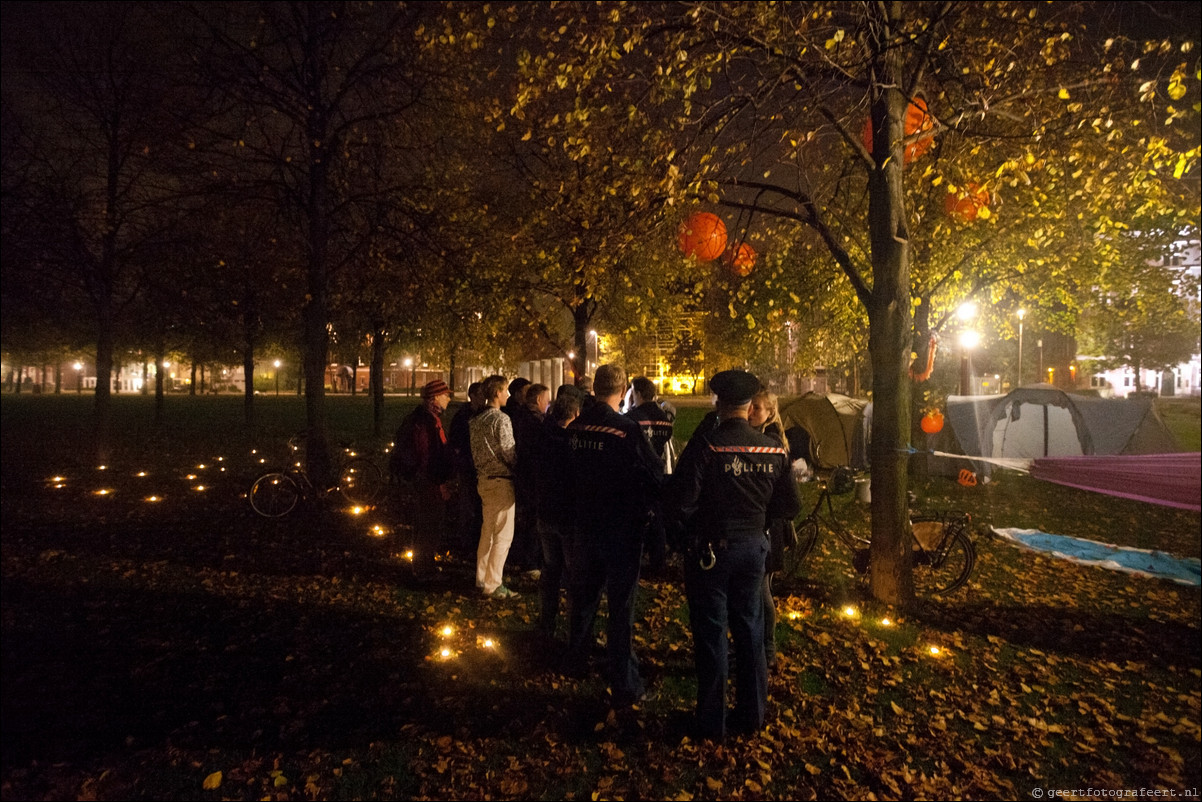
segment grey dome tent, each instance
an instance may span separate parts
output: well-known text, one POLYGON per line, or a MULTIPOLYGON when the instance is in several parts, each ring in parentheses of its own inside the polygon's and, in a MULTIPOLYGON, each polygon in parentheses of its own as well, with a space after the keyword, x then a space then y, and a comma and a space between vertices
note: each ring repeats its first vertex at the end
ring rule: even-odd
POLYGON ((1017 388, 1004 396, 950 396, 947 402, 947 417, 955 443, 945 441, 935 446, 940 450, 972 456, 1003 459, 1029 459, 1070 456, 1171 453, 1180 450, 1149 398, 1108 399, 1069 393, 1045 383, 1017 388))

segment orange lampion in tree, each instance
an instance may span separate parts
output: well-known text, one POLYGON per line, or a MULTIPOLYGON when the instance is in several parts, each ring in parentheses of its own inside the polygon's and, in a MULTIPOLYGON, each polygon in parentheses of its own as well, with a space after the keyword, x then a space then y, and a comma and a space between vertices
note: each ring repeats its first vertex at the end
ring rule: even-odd
MULTIPOLYGON (((928 108, 924 100, 916 97, 908 106, 904 123, 905 136, 907 140, 921 132, 932 131, 935 122, 928 112, 928 108)), ((904 155, 904 163, 908 163, 923 156, 935 142, 932 134, 915 140, 905 146, 904 155)), ((873 149, 873 139, 872 120, 870 116, 864 125, 863 142, 870 153, 873 149)))
POLYGON ((736 250, 727 249, 723 255, 723 260, 731 271, 738 276, 743 277, 750 275, 755 264, 757 255, 755 251, 747 242, 740 244, 736 250))
POLYGON ((965 187, 957 188, 949 188, 949 192, 945 197, 945 210, 950 217, 966 223, 973 222, 979 218, 986 218, 990 217, 989 204, 991 199, 989 191, 970 181, 965 187))
POLYGON ((927 413, 922 417, 920 424, 922 431, 928 434, 934 434, 940 432, 944 425, 944 417, 942 413, 936 410, 927 413))
POLYGON ((721 255, 726 248, 727 240, 726 226, 718 216, 707 212, 701 212, 692 215, 678 226, 678 246, 685 255, 703 262, 711 261, 721 255))

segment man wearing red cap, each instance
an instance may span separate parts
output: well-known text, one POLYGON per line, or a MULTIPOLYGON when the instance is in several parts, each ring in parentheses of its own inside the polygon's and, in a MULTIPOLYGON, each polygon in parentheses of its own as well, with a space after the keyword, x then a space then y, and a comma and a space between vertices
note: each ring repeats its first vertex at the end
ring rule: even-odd
POLYGON ((436 379, 423 386, 421 393, 422 403, 408 415, 399 428, 394 446, 398 453, 407 456, 401 462, 410 464, 409 475, 400 477, 410 481, 415 496, 413 558, 414 574, 420 580, 431 580, 437 572, 435 560, 445 528, 446 503, 450 496, 450 483, 454 467, 453 456, 441 418, 451 399, 451 391, 444 381, 436 379))

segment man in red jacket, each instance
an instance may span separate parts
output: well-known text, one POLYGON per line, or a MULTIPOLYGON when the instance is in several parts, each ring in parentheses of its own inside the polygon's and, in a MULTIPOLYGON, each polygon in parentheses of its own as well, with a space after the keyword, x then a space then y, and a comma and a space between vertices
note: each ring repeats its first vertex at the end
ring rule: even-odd
POLYGON ((454 459, 441 418, 451 399, 451 391, 444 381, 437 379, 426 384, 421 391, 422 403, 408 415, 399 428, 394 446, 400 456, 401 478, 410 482, 415 499, 413 557, 414 575, 420 582, 433 579, 437 571, 435 556, 438 552, 445 528, 446 504, 451 494, 450 484, 454 470, 454 459))

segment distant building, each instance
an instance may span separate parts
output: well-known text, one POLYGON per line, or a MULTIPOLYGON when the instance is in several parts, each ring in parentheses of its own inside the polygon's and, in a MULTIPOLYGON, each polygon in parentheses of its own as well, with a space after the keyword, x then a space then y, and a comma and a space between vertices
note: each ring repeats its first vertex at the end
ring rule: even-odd
MULTIPOLYGON (((1146 369, 1140 371, 1138 382, 1134 369, 1126 367, 1094 373, 1088 378, 1089 386, 1102 394, 1125 398, 1141 386, 1145 392, 1154 392, 1161 396, 1199 396, 1202 392, 1202 348, 1196 348, 1191 358, 1170 370, 1162 371, 1146 369)), ((1192 286, 1198 289, 1202 271, 1202 244, 1197 240, 1183 242, 1159 262, 1165 269, 1173 271, 1179 275, 1178 286, 1184 288, 1187 277, 1193 279, 1192 286)), ((1195 289, 1193 301, 1195 312, 1202 306, 1202 295, 1195 289)), ((1089 357, 1078 356, 1078 362, 1089 357)))

